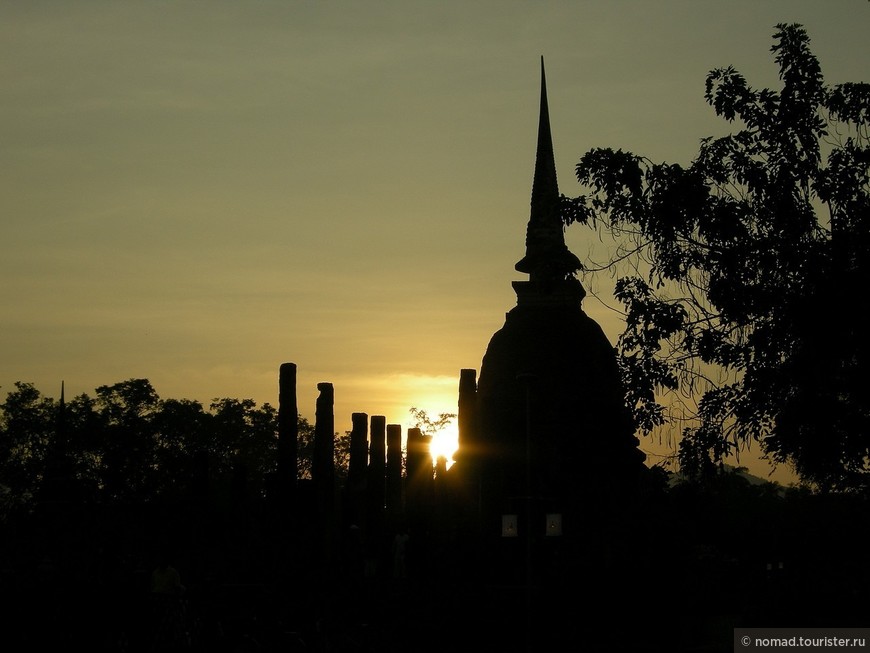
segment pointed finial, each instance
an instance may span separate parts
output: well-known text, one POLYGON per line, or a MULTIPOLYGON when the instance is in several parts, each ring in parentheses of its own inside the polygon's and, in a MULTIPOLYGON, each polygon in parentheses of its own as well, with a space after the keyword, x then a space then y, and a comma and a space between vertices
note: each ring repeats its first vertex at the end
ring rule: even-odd
POLYGON ((60 439, 65 437, 66 416, 65 395, 65 389, 64 382, 62 379, 60 397, 57 410, 56 419, 56 433, 60 439))
POLYGON ((560 210, 560 200, 549 116, 544 59, 541 55, 541 94, 536 158, 532 190, 530 216, 527 228, 525 257, 514 266, 516 270, 530 275, 530 280, 544 279, 565 279, 581 268, 580 260, 566 248, 560 210))
POLYGON ((543 56, 541 56, 541 90, 538 133, 535 170, 533 182, 530 220, 538 222, 550 222, 554 214, 558 218, 558 202, 559 194, 549 116, 545 69, 543 56))

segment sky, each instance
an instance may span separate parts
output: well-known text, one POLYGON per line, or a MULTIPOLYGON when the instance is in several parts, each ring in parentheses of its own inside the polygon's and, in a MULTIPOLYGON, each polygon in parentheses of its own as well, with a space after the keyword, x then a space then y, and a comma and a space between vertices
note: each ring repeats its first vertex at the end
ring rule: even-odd
MULTIPOLYGON (((479 367, 490 338, 516 303, 511 281, 525 278, 512 267, 524 254, 539 105, 540 57, 545 59, 551 122, 560 188, 568 196, 582 193, 572 170, 582 154, 593 147, 623 148, 657 161, 689 163, 701 138, 730 131, 703 101, 704 78, 711 69, 733 65, 756 87, 779 88, 770 46, 777 22, 803 23, 828 83, 868 80, 870 4, 867 0, 695 0, 314 2, 280 1, 0 1, 0 397, 18 381, 33 383, 46 396, 58 397, 62 381, 68 398, 132 378, 148 378, 163 399, 250 398, 277 406, 279 366, 296 363, 298 411, 313 422, 318 382, 334 384, 336 431, 350 430, 353 411, 408 425, 411 406, 436 414, 456 411, 460 369, 479 367)), ((589 296, 583 304, 614 344, 621 330, 619 315, 589 296)), ((591 231, 573 224, 565 237, 582 261, 596 250, 591 231)), ((607 302, 611 280, 602 275, 583 282, 607 302)), ((764 462, 749 460, 750 469, 768 475, 764 462)))

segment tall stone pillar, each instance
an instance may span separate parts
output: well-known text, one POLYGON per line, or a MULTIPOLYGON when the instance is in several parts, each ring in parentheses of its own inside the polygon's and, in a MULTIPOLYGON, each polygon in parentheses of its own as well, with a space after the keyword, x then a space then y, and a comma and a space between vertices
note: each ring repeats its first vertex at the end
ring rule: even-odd
POLYGON ((386 510, 388 517, 394 526, 404 512, 403 499, 402 450, 401 441, 401 424, 390 424, 386 426, 387 439, 386 462, 386 510))
POLYGON ((366 492, 367 514, 366 520, 368 533, 371 538, 379 538, 383 535, 385 502, 386 454, 386 420, 384 416, 376 415, 370 418, 370 434, 369 457, 367 472, 366 492))
POLYGON ((365 478, 367 465, 368 425, 368 414, 360 412, 352 413, 352 426, 350 448, 350 454, 348 472, 348 484, 351 486, 359 486, 365 483, 365 478))
POLYGON ((298 436, 297 375, 297 366, 293 363, 288 362, 281 364, 279 371, 278 443, 277 452, 277 474, 276 485, 279 507, 282 512, 288 509, 294 501, 297 476, 298 436))
POLYGON ((334 443, 334 390, 332 384, 323 382, 316 385, 320 393, 316 401, 315 441, 312 471, 317 507, 318 525, 320 529, 323 560, 328 565, 333 561, 334 531, 336 527, 335 502, 334 443))
POLYGON ((430 547, 432 543, 434 522, 434 492, 432 459, 429 452, 429 437, 425 436, 419 428, 408 428, 407 439, 405 499, 405 522, 409 529, 414 542, 414 553, 407 562, 409 575, 417 575, 427 568, 430 557, 430 547))
POLYGON ((463 475, 467 478, 474 476, 475 460, 475 452, 480 445, 477 424, 477 385, 475 369, 461 369, 460 374, 457 421, 458 431, 458 450, 454 457, 457 462, 461 462, 460 466, 463 470, 463 475))
POLYGON ((433 470, 431 457, 429 451, 429 438, 424 436, 420 428, 409 428, 407 433, 406 480, 406 513, 415 527, 421 526, 420 521, 424 519, 431 509, 433 470))
POLYGON ((369 576, 379 576, 384 574, 388 568, 389 535, 386 525, 385 513, 386 495, 386 417, 381 415, 375 415, 370 418, 370 439, 366 489, 366 502, 365 555, 369 576))
POLYGON ((350 454, 346 487, 346 493, 348 501, 349 523, 362 528, 365 518, 365 508, 364 499, 367 480, 368 432, 368 414, 356 411, 352 416, 352 426, 350 448, 350 454))
POLYGON ((385 504, 386 451, 386 420, 384 416, 376 415, 371 417, 370 424, 370 442, 369 461, 367 473, 367 496, 369 496, 369 504, 377 512, 383 512, 385 504))

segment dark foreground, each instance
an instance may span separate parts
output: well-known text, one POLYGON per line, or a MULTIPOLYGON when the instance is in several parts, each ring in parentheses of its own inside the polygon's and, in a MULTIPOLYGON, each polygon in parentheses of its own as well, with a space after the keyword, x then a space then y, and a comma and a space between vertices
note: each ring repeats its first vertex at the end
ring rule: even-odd
POLYGON ((225 653, 314 651, 331 652, 542 651, 710 653, 732 652, 734 627, 787 627, 852 628, 870 626, 866 606, 870 604, 870 513, 865 499, 815 496, 768 497, 741 485, 738 492, 668 494, 668 502, 651 504, 630 521, 631 528, 603 538, 600 531, 581 531, 573 538, 542 538, 530 549, 522 539, 496 538, 473 545, 411 532, 406 560, 400 565, 390 540, 365 550, 345 534, 336 534, 327 560, 323 540, 313 529, 277 529, 245 511, 227 516, 180 510, 63 511, 0 524, 0 585, 7 601, 0 612, 0 651, 85 651, 116 653, 180 651, 225 653), (186 589, 178 600, 155 600, 149 578, 158 558, 169 553, 186 589))

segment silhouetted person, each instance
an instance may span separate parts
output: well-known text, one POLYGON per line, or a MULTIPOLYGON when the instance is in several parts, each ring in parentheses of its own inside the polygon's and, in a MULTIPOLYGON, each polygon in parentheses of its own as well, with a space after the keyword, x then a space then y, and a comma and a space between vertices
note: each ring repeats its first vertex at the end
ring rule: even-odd
POLYGON ((151 574, 151 590, 152 594, 158 597, 175 597, 180 598, 183 594, 185 590, 179 572, 172 564, 168 553, 161 556, 151 574))
POLYGON ((180 574, 174 566, 168 553, 164 551, 151 573, 151 593, 153 609, 154 637, 152 641, 151 651, 179 651, 187 648, 187 635, 185 624, 184 604, 183 599, 186 589, 182 583, 180 574))
POLYGON ((408 575, 407 558, 410 539, 410 535, 406 527, 402 527, 395 535, 392 545, 393 567, 393 578, 400 581, 406 579, 408 575))

